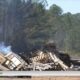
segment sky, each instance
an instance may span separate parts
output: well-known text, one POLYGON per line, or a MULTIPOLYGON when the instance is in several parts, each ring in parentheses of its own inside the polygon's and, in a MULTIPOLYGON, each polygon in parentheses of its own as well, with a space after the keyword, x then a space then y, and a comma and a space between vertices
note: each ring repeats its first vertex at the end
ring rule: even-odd
POLYGON ((80 0, 47 0, 48 4, 47 8, 48 8, 53 4, 55 4, 62 8, 63 12, 66 13, 67 12, 71 12, 72 14, 79 13, 80 13, 80 0))

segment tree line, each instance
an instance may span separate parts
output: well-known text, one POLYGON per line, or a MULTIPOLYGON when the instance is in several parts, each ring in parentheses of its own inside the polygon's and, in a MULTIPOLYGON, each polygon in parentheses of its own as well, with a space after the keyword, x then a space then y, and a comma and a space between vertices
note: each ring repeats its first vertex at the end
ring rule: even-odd
POLYGON ((7 45, 11 45, 14 52, 20 53, 25 52, 23 53, 27 54, 27 52, 33 51, 37 49, 40 49, 46 41, 50 40, 54 40, 58 47, 60 51, 61 50, 68 52, 68 51, 75 52, 80 52, 80 35, 79 37, 80 31, 80 13, 73 14, 69 13, 71 12, 63 13, 63 11, 58 5, 54 4, 48 9, 46 9, 46 4, 47 4, 46 0, 0 0, 0 39, 1 43, 2 41, 6 43, 7 45))

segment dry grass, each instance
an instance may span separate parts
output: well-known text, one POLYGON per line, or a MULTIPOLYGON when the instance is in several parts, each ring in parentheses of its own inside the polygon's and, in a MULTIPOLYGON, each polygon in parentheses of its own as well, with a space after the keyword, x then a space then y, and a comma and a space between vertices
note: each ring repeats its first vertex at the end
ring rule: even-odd
POLYGON ((80 80, 80 77, 33 77, 31 78, 0 78, 0 80, 80 80))

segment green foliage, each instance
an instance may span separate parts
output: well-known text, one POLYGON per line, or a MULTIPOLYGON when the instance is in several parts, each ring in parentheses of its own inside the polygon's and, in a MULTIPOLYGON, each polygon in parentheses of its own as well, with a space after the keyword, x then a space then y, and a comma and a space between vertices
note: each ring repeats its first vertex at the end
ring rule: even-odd
POLYGON ((62 14, 62 9, 58 6, 55 4, 54 4, 50 7, 50 11, 53 16, 58 16, 62 14))
POLYGON ((31 2, 34 0, 26 0, 28 1, 22 0, 10 0, 10 2, 6 2, 9 0, 0 0, 1 1, 3 1, 3 5, 0 1, 1 6, 0 4, 0 30, 2 29, 2 33, 0 32, 0 41, 4 41, 3 40, 7 43, 12 45, 12 49, 17 52, 25 52, 30 51, 35 48, 41 48, 41 47, 47 40, 52 39, 56 42, 58 48, 67 52, 72 51, 79 53, 80 51, 80 35, 79 37, 80 31, 80 13, 76 14, 66 13, 64 15, 62 9, 58 6, 54 4, 49 8, 51 9, 46 10, 45 6, 46 2, 45 1, 47 0, 38 0, 34 2, 31 2), (5 5, 6 4, 8 5, 5 5))

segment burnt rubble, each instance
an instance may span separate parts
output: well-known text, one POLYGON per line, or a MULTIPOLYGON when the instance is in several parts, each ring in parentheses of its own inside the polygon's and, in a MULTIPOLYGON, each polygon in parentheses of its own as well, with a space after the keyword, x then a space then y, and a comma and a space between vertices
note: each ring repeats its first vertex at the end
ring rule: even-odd
POLYGON ((63 71, 61 70, 66 71, 70 70, 69 71, 71 70, 74 71, 80 70, 80 61, 78 60, 72 60, 70 56, 68 54, 61 52, 56 49, 56 45, 53 43, 49 43, 45 45, 44 45, 42 49, 43 50, 39 50, 34 53, 31 53, 36 55, 31 57, 30 58, 26 56, 26 60, 19 55, 14 53, 15 52, 10 51, 6 54, 3 53, 5 52, 0 52, 0 70, 3 71, 5 70, 10 71, 8 70, 14 71, 12 70, 17 71, 51 71, 49 70, 53 71, 51 70, 56 71, 63 71))

